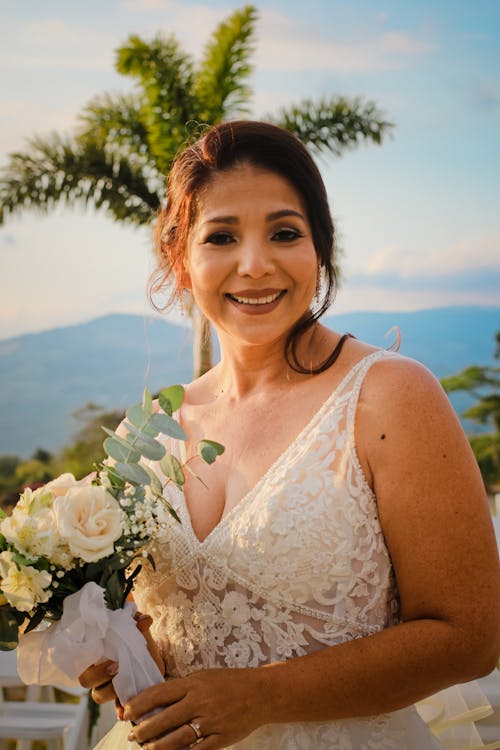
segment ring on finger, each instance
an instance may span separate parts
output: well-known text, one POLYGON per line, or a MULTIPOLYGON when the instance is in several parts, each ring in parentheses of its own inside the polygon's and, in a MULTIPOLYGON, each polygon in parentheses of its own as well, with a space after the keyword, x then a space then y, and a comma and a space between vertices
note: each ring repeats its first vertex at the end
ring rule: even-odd
POLYGON ((196 736, 196 742, 202 739, 203 737, 200 725, 198 721, 193 719, 194 720, 186 722, 189 727, 193 730, 196 736))

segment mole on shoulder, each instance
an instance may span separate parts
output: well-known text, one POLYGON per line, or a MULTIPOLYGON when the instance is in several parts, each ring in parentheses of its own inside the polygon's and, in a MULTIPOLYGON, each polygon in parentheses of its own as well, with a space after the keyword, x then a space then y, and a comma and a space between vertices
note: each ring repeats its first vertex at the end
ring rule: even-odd
POLYGON ((386 436, 384 432, 382 435, 381 433, 380 439, 383 440, 387 437, 386 436))

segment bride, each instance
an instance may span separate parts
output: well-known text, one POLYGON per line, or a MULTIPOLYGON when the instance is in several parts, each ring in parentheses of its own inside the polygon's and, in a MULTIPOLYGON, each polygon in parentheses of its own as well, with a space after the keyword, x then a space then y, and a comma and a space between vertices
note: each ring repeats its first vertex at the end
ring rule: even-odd
MULTIPOLYGON (((186 398, 177 416, 193 445, 206 434, 226 445, 225 453, 211 468, 195 467, 203 482, 189 475, 183 490, 166 488, 182 523, 166 518, 165 538, 152 551, 157 570, 142 573, 135 596, 143 615, 139 625, 165 675, 165 682, 144 691, 116 711, 122 720, 103 744, 117 748, 133 741, 150 750, 177 750, 196 744, 202 750, 422 750, 444 747, 417 712, 414 703, 447 687, 483 676, 495 668, 500 648, 500 580, 497 550, 481 477, 466 438, 439 384, 421 364, 326 328, 318 320, 331 303, 335 285, 334 233, 324 185, 310 154, 292 134, 266 123, 239 121, 216 126, 177 157, 168 182, 166 207, 159 216, 157 291, 169 284, 178 299, 188 289, 219 335, 222 357, 213 369, 186 387, 186 398)), ((90 667, 80 678, 99 704, 116 698, 110 681, 117 665, 109 662, 90 667)))

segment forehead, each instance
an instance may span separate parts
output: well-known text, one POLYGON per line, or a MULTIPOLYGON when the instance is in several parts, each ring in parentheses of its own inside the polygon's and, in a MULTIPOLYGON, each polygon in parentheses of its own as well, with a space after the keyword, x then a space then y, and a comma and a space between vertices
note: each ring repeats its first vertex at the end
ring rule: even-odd
POLYGON ((197 196, 197 219, 203 214, 231 207, 233 212, 238 209, 245 211, 250 207, 258 208, 265 203, 279 204, 280 208, 287 207, 304 211, 303 198, 290 181, 281 175, 270 170, 249 164, 238 164, 226 170, 215 173, 210 180, 200 191, 197 196))

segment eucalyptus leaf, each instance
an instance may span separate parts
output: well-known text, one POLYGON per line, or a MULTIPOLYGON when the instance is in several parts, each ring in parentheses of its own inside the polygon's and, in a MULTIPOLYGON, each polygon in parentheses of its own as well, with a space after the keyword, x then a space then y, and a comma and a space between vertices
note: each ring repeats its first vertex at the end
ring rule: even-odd
MULTIPOLYGON (((123 437, 115 432, 108 431, 107 428, 103 428, 111 437, 111 439, 121 444, 124 449, 130 450, 131 444, 127 437, 123 437)), ((136 461, 130 461, 133 463, 136 461)))
POLYGON ((181 426, 173 418, 166 414, 157 413, 152 415, 150 423, 162 433, 177 440, 187 440, 187 436, 181 426))
POLYGON ((202 440, 197 444, 196 449, 199 456, 208 464, 212 464, 216 460, 217 456, 222 455, 225 449, 221 444, 214 441, 208 440, 202 440))
POLYGON ((143 410, 150 416, 153 412, 152 398, 151 393, 146 386, 143 393, 142 406, 143 410))
POLYGON ((114 467, 115 471, 123 478, 132 484, 141 485, 146 485, 150 483, 150 478, 145 468, 138 464, 134 464, 116 463, 114 467))
POLYGON ((158 460, 165 456, 166 448, 153 438, 150 437, 141 433, 137 434, 129 432, 126 439, 137 450, 145 457, 154 460, 158 460))
POLYGON ((185 476, 181 465, 177 458, 171 454, 167 454, 160 462, 160 466, 164 474, 168 477, 178 486, 182 486, 185 482, 185 476))
POLYGON ((141 404, 136 404, 129 407, 126 412, 126 416, 130 423, 139 429, 143 429, 149 423, 151 415, 147 413, 144 409, 141 404))
POLYGON ((162 484, 160 480, 154 471, 154 470, 147 466, 143 466, 144 470, 148 473, 150 480, 150 485, 151 489, 156 495, 161 496, 163 489, 162 484))
POLYGON ((179 409, 184 399, 184 387, 181 385, 173 385, 160 391, 158 398, 159 404, 163 411, 167 413, 170 416, 179 409))
POLYGON ((129 444, 125 446, 120 442, 114 438, 106 438, 103 444, 104 449, 109 456, 119 462, 127 464, 137 464, 141 457, 141 453, 129 444))

